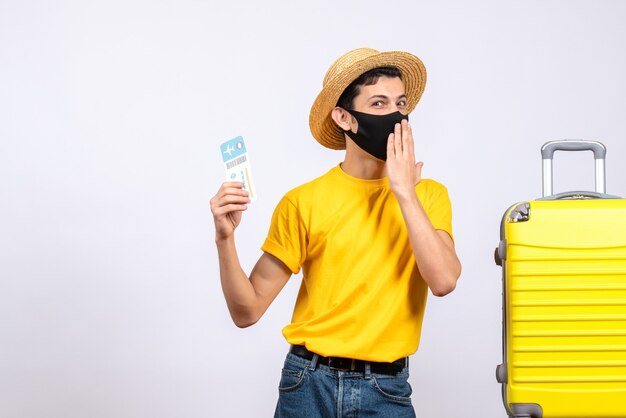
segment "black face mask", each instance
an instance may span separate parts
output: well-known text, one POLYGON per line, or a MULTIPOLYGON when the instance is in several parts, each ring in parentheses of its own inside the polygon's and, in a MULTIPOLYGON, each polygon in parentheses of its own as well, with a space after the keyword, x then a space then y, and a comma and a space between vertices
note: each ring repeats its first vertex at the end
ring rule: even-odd
POLYGON ((381 160, 386 161, 387 157, 387 145, 389 134, 393 133, 395 128, 395 124, 400 122, 404 119, 408 120, 408 115, 405 115, 398 111, 384 115, 376 115, 358 112, 351 110, 349 112, 356 120, 358 124, 358 131, 355 133, 350 130, 344 131, 359 147, 371 155, 381 160))

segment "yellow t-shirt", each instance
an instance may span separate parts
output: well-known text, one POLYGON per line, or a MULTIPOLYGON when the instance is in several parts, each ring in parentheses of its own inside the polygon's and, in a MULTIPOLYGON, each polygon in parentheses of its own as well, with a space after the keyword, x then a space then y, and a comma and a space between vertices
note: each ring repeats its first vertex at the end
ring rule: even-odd
MULTIPOLYGON (((290 344, 306 345, 308 349, 323 356, 334 356, 354 358, 371 361, 392 361, 414 353, 418 347, 428 287, 419 274, 399 205, 389 186, 388 179, 366 180, 350 177, 337 165, 323 176, 290 191, 281 200, 274 211, 267 239, 261 249, 278 258, 296 275, 302 267, 303 279, 293 313, 292 322, 283 329, 283 334, 290 344)), ((415 188, 418 197, 435 229, 447 231, 451 236, 451 207, 446 187, 432 180, 423 179, 415 188)))

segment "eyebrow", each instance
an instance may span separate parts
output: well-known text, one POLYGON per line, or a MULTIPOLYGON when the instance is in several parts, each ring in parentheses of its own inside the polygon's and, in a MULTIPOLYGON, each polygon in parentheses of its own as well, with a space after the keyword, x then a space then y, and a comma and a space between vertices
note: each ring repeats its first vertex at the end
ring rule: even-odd
MULTIPOLYGON (((385 100, 389 99, 389 97, 385 95, 374 95, 370 97, 369 96, 368 101, 374 99, 385 99, 385 100)), ((399 96, 398 95, 397 99, 406 99, 406 94, 403 94, 399 96)))

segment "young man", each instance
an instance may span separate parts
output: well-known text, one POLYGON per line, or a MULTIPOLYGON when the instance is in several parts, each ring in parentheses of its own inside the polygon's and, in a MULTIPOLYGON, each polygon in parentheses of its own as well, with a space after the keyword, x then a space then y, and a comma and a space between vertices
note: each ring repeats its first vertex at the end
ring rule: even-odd
POLYGON ((408 356, 417 351, 428 287, 435 296, 442 296, 454 290, 461 268, 452 240, 450 203, 445 187, 434 181, 421 178, 422 163, 415 161, 412 131, 407 118, 421 97, 426 79, 425 67, 418 58, 406 52, 384 52, 363 48, 343 54, 328 70, 322 88, 310 111, 310 128, 315 139, 326 147, 346 150, 344 161, 324 175, 287 193, 276 207, 262 255, 249 276, 241 268, 235 247, 234 232, 249 201, 241 183, 229 182, 223 184, 210 203, 215 223, 221 282, 228 307, 235 324, 241 327, 252 325, 260 318, 291 276, 303 269, 303 279, 291 322, 282 332, 291 346, 283 369, 275 417, 415 417, 408 380, 408 356))

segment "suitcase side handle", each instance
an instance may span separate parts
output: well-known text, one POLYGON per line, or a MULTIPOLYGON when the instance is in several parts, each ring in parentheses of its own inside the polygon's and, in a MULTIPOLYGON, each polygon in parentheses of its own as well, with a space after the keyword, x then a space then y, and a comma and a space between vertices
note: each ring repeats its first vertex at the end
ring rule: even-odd
POLYGON ((595 167, 595 192, 604 194, 606 190, 606 174, 605 170, 606 148, 602 143, 596 141, 578 140, 562 140, 560 141, 551 141, 544 144, 541 149, 543 164, 542 171, 543 169, 543 197, 549 196, 553 194, 553 163, 554 152, 558 150, 567 151, 591 151, 594 153, 595 167))

